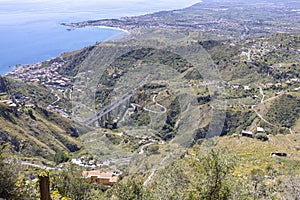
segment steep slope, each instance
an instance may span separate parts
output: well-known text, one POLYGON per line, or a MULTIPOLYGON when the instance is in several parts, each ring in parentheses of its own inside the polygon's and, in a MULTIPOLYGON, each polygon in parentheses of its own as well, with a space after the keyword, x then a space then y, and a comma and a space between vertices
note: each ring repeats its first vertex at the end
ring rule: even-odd
POLYGON ((54 155, 57 151, 74 152, 80 150, 82 146, 78 138, 80 134, 88 130, 88 129, 78 125, 71 120, 63 117, 58 114, 46 109, 47 105, 57 98, 45 88, 39 86, 18 81, 11 79, 0 77, 1 86, 0 107, 0 144, 5 146, 10 149, 12 153, 17 153, 20 155, 32 157, 39 156, 52 160, 54 155))

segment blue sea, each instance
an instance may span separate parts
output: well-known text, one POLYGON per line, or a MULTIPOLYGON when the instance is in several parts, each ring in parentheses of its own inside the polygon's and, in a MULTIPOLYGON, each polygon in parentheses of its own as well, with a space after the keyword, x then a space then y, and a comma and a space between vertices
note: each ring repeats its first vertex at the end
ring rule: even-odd
POLYGON ((151 2, 144 0, 91 0, 87 1, 83 0, 0 0, 0 75, 12 70, 16 64, 31 64, 50 59, 68 51, 79 49, 97 42, 113 39, 127 35, 123 31, 105 28, 87 27, 68 31, 66 27, 59 24, 66 22, 76 22, 90 20, 109 18, 115 18, 138 15, 164 10, 170 10, 185 7, 197 2, 197 0, 183 0, 182 2, 174 0, 166 0, 151 2))

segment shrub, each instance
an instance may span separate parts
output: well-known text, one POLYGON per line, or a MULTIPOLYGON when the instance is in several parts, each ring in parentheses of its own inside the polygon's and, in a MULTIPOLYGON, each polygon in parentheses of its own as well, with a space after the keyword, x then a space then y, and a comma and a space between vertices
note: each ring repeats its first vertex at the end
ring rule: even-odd
POLYGON ((68 161, 69 159, 68 155, 67 154, 67 153, 60 151, 59 151, 55 154, 54 159, 54 160, 57 164, 68 161))
POLYGON ((256 138, 259 140, 263 141, 267 141, 268 139, 268 137, 266 133, 257 133, 255 137, 256 138))

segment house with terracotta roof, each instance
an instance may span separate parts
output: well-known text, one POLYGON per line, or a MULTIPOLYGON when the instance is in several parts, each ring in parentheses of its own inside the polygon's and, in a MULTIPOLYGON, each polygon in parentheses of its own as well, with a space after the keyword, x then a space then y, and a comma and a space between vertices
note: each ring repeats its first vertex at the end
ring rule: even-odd
POLYGON ((83 171, 82 174, 83 177, 86 178, 90 179, 91 184, 92 183, 96 183, 104 185, 112 186, 117 182, 118 178, 118 174, 109 172, 101 172, 97 170, 93 170, 95 171, 83 171))

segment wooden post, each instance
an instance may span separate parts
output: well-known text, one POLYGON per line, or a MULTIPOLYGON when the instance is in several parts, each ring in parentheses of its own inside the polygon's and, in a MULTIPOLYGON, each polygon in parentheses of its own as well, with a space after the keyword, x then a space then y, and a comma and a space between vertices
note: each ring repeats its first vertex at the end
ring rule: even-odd
POLYGON ((40 192, 41 200, 51 200, 50 195, 50 188, 49 177, 47 176, 39 176, 40 192))

